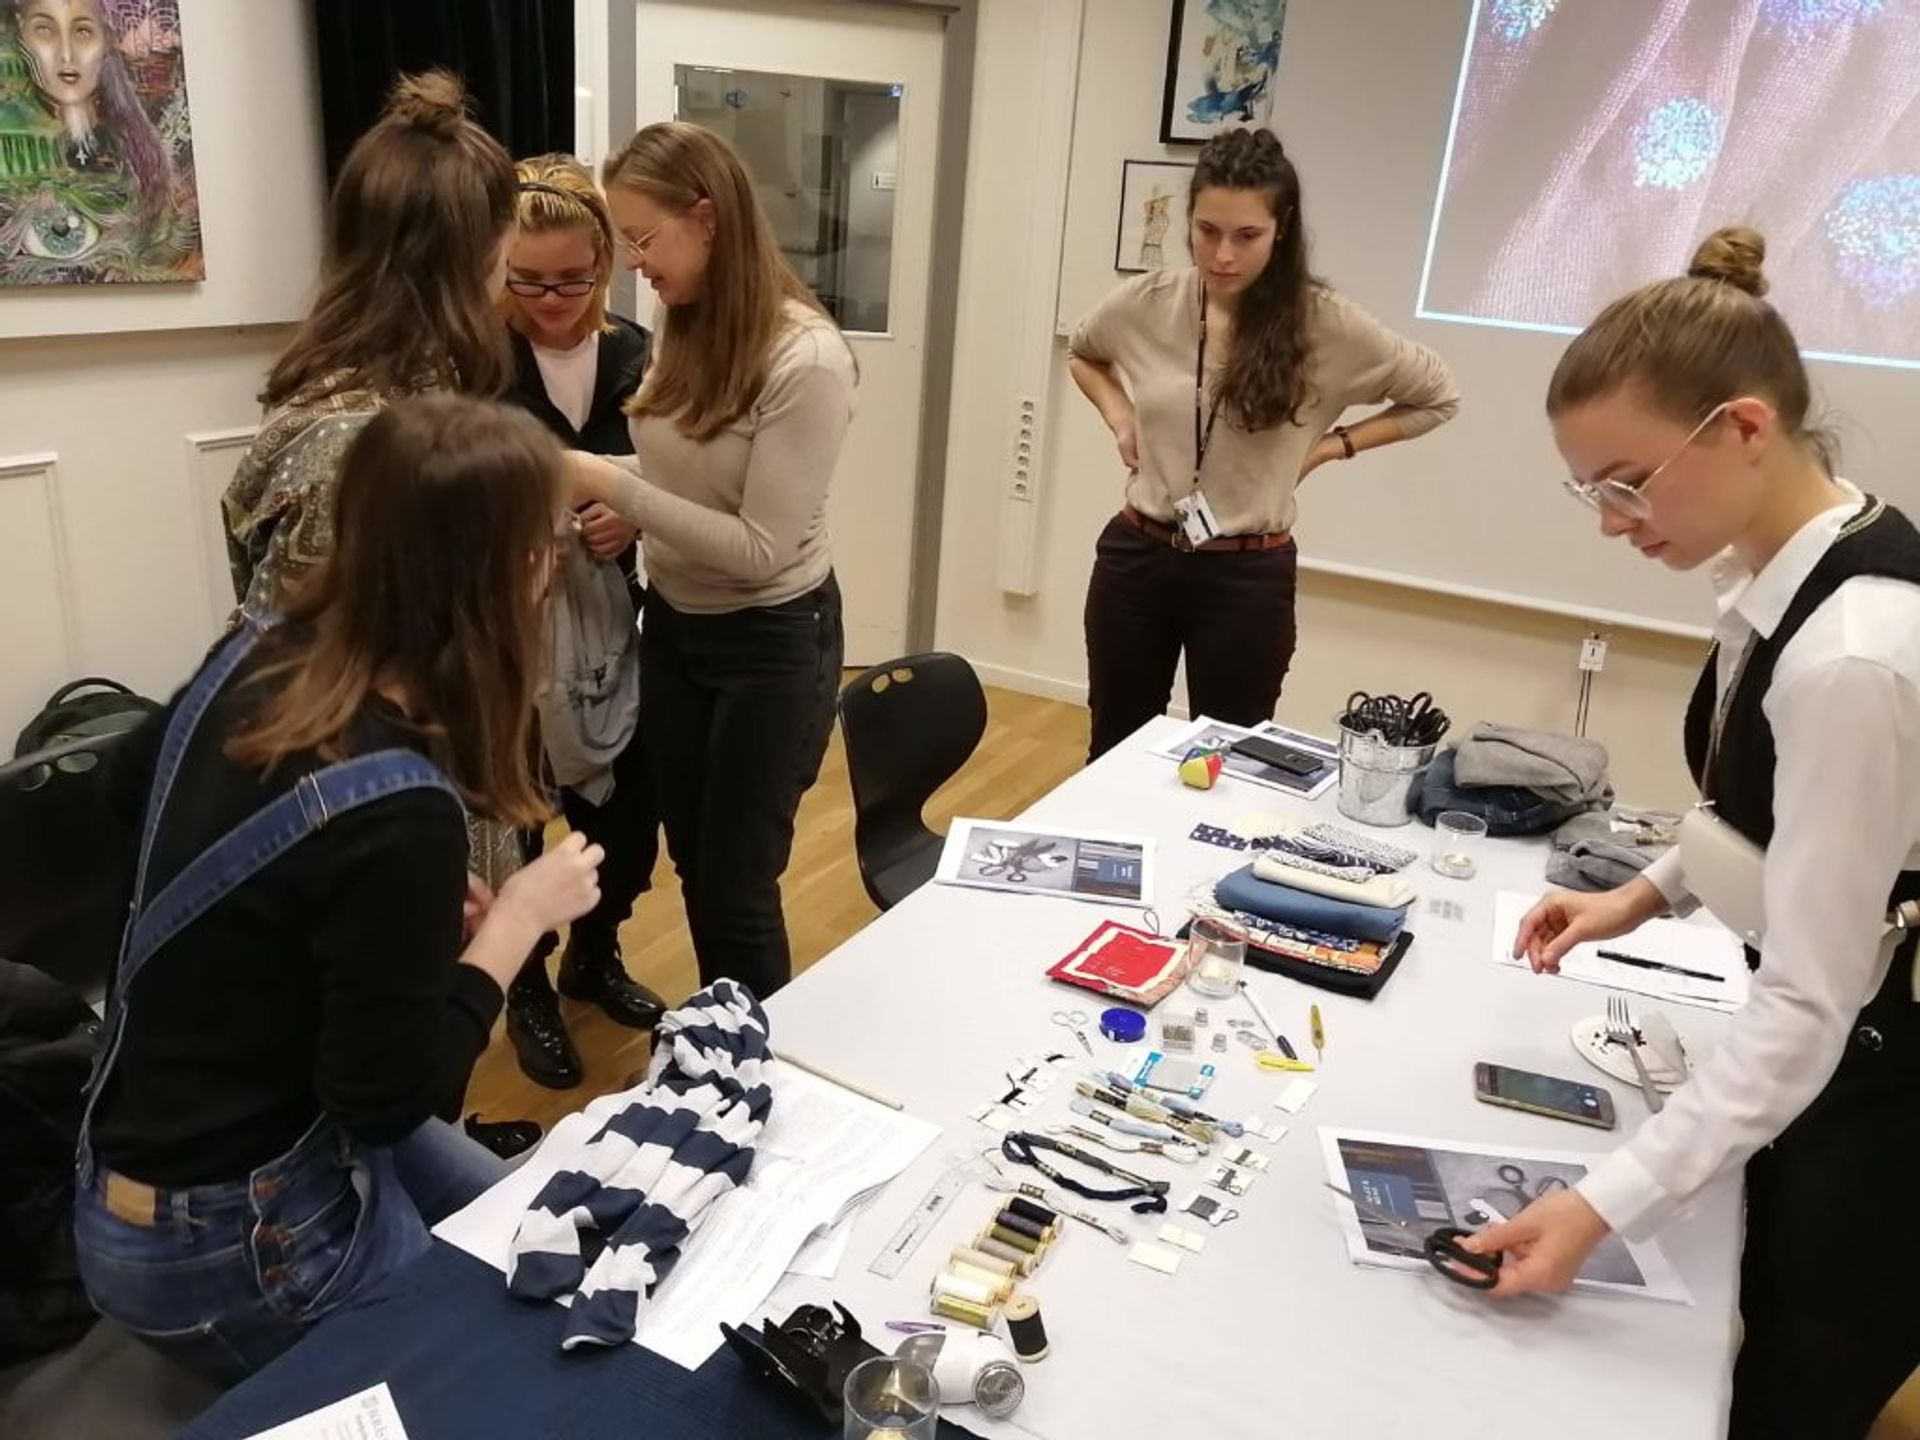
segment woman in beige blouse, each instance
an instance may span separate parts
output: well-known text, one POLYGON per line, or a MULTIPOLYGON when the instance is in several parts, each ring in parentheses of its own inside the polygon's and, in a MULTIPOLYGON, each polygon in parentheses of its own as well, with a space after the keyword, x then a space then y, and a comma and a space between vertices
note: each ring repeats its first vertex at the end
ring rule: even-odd
POLYGON ((1155 271, 1124 282, 1079 326, 1071 341, 1071 374, 1112 431, 1129 476, 1124 505, 1099 538, 1085 612, 1092 718, 1091 756, 1096 758, 1167 707, 1177 663, 1185 650, 1190 713, 1248 726, 1271 718, 1294 650, 1297 553, 1292 539, 1297 483, 1319 465, 1423 434, 1451 418, 1458 406, 1452 376, 1436 354, 1395 334, 1309 273, 1297 173, 1272 132, 1255 130, 1220 134, 1201 151, 1190 190, 1190 244, 1195 266, 1155 271), (1349 427, 1336 423, 1350 407, 1386 403, 1388 407, 1349 427))

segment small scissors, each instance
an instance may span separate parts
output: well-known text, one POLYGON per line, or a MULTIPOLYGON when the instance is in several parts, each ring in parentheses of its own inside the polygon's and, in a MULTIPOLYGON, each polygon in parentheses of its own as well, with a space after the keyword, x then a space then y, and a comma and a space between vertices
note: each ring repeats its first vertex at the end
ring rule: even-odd
POLYGON ((1083 1027, 1087 1024, 1089 1018, 1086 1012, 1079 1010, 1060 1010, 1053 1012, 1051 1018, 1052 1022, 1071 1030, 1090 1058, 1094 1053, 1083 1027))
POLYGON ((1348 1200, 1360 1215, 1398 1230, 1418 1246, 1427 1262, 1442 1276, 1467 1288, 1483 1291, 1494 1289, 1498 1282, 1502 1260, 1501 1254, 1479 1254, 1464 1248, 1459 1242, 1473 1233, 1452 1225, 1414 1224, 1390 1210, 1357 1197, 1349 1191, 1324 1181, 1328 1189, 1348 1200))

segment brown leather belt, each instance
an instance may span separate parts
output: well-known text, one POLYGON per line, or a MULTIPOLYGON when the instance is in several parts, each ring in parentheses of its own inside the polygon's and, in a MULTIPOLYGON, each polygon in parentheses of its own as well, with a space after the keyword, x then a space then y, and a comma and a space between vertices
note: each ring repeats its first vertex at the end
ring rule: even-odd
POLYGON ((1267 551, 1283 548, 1293 543, 1290 530, 1251 535, 1220 536, 1194 547, 1179 527, 1164 524, 1145 515, 1129 505, 1123 507, 1119 514, 1120 519, 1149 538, 1169 545, 1177 550, 1210 552, 1225 551, 1267 551))

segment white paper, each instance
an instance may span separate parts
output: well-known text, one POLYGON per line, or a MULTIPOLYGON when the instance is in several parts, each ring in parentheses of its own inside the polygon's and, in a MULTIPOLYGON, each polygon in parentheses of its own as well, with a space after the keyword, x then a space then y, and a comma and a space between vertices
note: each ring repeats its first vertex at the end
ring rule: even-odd
MULTIPOLYGON (((1718 924, 1657 919, 1616 940, 1575 946, 1561 961, 1560 977, 1611 989, 1629 991, 1661 1000, 1727 1012, 1737 1009, 1747 1000, 1751 976, 1740 941, 1718 924), (1600 950, 1620 951, 1638 957, 1724 977, 1721 984, 1601 959, 1600 950)), ((1495 963, 1526 968, 1526 958, 1515 959, 1510 952, 1523 918, 1541 896, 1502 890, 1496 897, 1490 952, 1495 963)))
MULTIPOLYGON (((777 1061, 769 1069, 774 1098, 748 1184, 716 1201, 698 1221, 681 1260, 657 1290, 642 1315, 634 1342, 688 1369, 698 1368, 723 1342, 718 1325, 746 1323, 765 1300, 818 1229, 836 1224, 851 1207, 900 1174, 941 1132, 933 1124, 887 1108, 777 1061)), ((558 1123, 527 1161, 467 1207, 436 1226, 434 1234, 503 1272, 520 1219, 552 1174, 575 1159, 586 1140, 632 1099, 632 1091, 603 1097, 558 1123)))
POLYGON ((1297 776, 1244 755, 1229 752, 1223 756, 1221 774, 1310 800, 1318 798, 1336 783, 1338 776, 1338 747, 1334 742, 1296 731, 1272 721, 1250 728, 1201 717, 1151 752, 1179 762, 1196 746, 1226 744, 1253 734, 1310 755, 1323 762, 1321 768, 1306 776, 1297 776))
POLYGON ((852 1228, 850 1221, 843 1219, 838 1223, 818 1229, 805 1242, 787 1270, 790 1275, 827 1280, 834 1279, 849 1247, 852 1228))
POLYGON ((1318 1088, 1317 1082, 1303 1077, 1296 1077, 1283 1088, 1274 1101, 1275 1106, 1290 1114, 1297 1114, 1312 1098, 1318 1088))
POLYGON ((941 884, 1144 908, 1153 905, 1155 843, 1150 837, 1121 835, 1056 826, 1035 826, 995 820, 956 818, 949 827, 934 879, 941 884))
POLYGON ((383 1383, 336 1402, 297 1419, 258 1433, 250 1440, 408 1440, 387 1384, 383 1383))
MULTIPOLYGON (((1409 1218, 1473 1230, 1495 1217, 1511 1218, 1552 1184, 1576 1185, 1604 1155, 1542 1150, 1522 1152, 1466 1142, 1320 1127, 1319 1135, 1328 1178, 1335 1186, 1409 1218)), ((1574 1283, 1574 1289, 1692 1305, 1691 1294, 1659 1246, 1610 1234, 1592 1253, 1574 1283)), ((1411 1242, 1394 1227, 1363 1217, 1347 1199, 1328 1193, 1351 1259, 1356 1264, 1423 1272, 1447 1284, 1421 1255, 1397 1252, 1411 1242)))
POLYGON ((1149 1242, 1138 1242, 1132 1246, 1127 1257, 1132 1262, 1170 1276, 1176 1274, 1180 1266, 1181 1256, 1178 1252, 1149 1242))

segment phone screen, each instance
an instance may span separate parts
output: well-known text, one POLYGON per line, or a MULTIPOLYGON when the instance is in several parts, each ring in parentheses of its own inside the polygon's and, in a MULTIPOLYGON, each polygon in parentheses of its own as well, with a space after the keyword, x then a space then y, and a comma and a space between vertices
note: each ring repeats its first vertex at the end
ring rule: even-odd
POLYGON ((1600 1113, 1600 1095, 1595 1087, 1577 1082, 1499 1066, 1490 1066, 1491 1092, 1498 1097, 1523 1104, 1576 1116, 1598 1117, 1600 1113))

